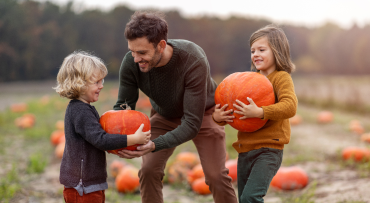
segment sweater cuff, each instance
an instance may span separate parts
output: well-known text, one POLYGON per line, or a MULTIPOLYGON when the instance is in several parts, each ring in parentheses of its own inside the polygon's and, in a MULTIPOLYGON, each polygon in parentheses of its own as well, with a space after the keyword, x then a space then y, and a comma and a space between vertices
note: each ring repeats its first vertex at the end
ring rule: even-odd
POLYGON ((264 113, 264 117, 260 119, 265 120, 269 120, 270 116, 271 117, 273 113, 273 111, 269 110, 271 109, 266 107, 268 106, 262 106, 261 108, 263 109, 264 113))
POLYGON ((156 152, 161 150, 164 149, 168 148, 166 142, 162 139, 164 138, 159 137, 158 138, 151 140, 154 142, 155 146, 155 150, 151 152, 156 152))
POLYGON ((214 119, 213 114, 212 112, 212 118, 215 123, 221 126, 224 126, 228 123, 224 121, 221 122, 218 122, 214 119))

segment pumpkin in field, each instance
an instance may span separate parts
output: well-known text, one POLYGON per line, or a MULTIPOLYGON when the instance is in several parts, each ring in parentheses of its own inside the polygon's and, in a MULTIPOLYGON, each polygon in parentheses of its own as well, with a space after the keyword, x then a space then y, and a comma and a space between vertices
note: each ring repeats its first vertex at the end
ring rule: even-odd
MULTIPOLYGON (((249 104, 247 97, 251 98, 258 107, 271 105, 275 103, 275 98, 272 84, 270 82, 266 77, 258 73, 252 72, 238 72, 230 75, 225 78, 218 86, 215 93, 215 103, 220 105, 221 107, 228 103, 226 110, 232 109, 237 110, 237 109, 233 107, 233 104, 237 104, 236 101, 237 99, 247 105, 249 104)), ((240 131, 245 132, 252 132, 257 130, 264 126, 267 120, 263 120, 259 118, 249 118, 242 120, 238 119, 243 116, 242 115, 234 113, 235 118, 232 123, 228 123, 234 128, 240 131)))
POLYGON ((190 185, 196 180, 205 176, 202 168, 201 164, 199 164, 195 166, 192 170, 188 172, 187 179, 187 180, 190 185))
POLYGON ((148 97, 140 97, 137 102, 136 105, 137 108, 140 109, 150 109, 152 107, 150 101, 148 97))
POLYGON ((10 107, 11 111, 16 113, 21 112, 25 112, 27 110, 28 106, 26 103, 19 103, 15 104, 12 104, 10 107))
POLYGON ((139 182, 138 171, 140 171, 136 168, 132 166, 126 166, 128 167, 124 167, 118 174, 115 181, 115 184, 118 191, 124 193, 132 193, 138 190, 140 184, 139 182))
POLYGON ((204 178, 200 178, 194 181, 191 186, 193 191, 199 194, 204 195, 211 194, 211 192, 208 185, 205 182, 205 178, 203 177, 204 178))
POLYGON ((200 163, 200 162, 199 158, 197 154, 192 152, 181 152, 178 154, 177 155, 175 160, 178 162, 182 162, 186 165, 191 168, 200 163))
POLYGON ((50 140, 52 144, 56 146, 56 144, 57 146, 60 142, 65 141, 65 134, 64 130, 57 130, 53 131, 50 137, 50 140))
POLYGON ((271 182, 271 186, 276 189, 285 190, 292 190, 304 188, 308 183, 308 176, 306 172, 302 169, 298 167, 294 166, 290 166, 292 167, 281 167, 273 178, 271 182))
POLYGON ((24 114, 24 115, 15 119, 15 124, 17 127, 25 129, 26 128, 30 128, 34 126, 36 120, 34 115, 32 114, 24 114))
POLYGON ((296 114, 295 116, 289 119, 291 125, 298 125, 302 123, 302 117, 300 115, 296 114))
POLYGON ((317 121, 320 123, 330 123, 332 122, 334 117, 332 112, 328 111, 321 111, 317 116, 317 121))
POLYGON ((169 183, 173 184, 174 183, 181 183, 185 181, 187 181, 187 176, 189 172, 191 169, 187 163, 178 161, 176 161, 170 165, 167 170, 167 174, 165 174, 169 177, 167 179, 169 183))
MULTIPOLYGON (((100 123, 102 127, 107 133, 114 134, 125 134, 127 135, 134 134, 140 126, 142 124, 144 124, 143 132, 149 131, 151 128, 150 121, 147 115, 141 112, 130 109, 128 105, 126 110, 111 110, 106 112, 102 115, 100 119, 100 123)), ((119 151, 123 149, 132 150, 137 150, 137 145, 127 146, 129 147, 113 150, 108 150, 109 153, 118 154, 118 150, 119 151)))
POLYGON ((64 120, 58 120, 55 124, 56 129, 60 130, 64 130, 64 120))
POLYGON ((227 175, 231 177, 233 182, 237 180, 237 159, 232 159, 225 162, 225 167, 229 169, 229 174, 227 175))
POLYGON ((65 147, 65 142, 62 142, 58 144, 55 149, 55 153, 54 151, 56 157, 60 159, 62 159, 65 147))
POLYGON ((342 157, 344 160, 348 160, 352 158, 355 160, 353 161, 359 162, 364 161, 368 161, 370 158, 370 150, 366 148, 356 147, 346 147, 346 148, 342 150, 342 157))
POLYGON ((350 130, 353 132, 354 132, 359 135, 363 134, 365 130, 360 121, 356 120, 352 120, 349 125, 350 130))
POLYGON ((110 173, 112 177, 116 178, 120 171, 124 168, 126 164, 124 162, 115 160, 113 161, 112 162, 109 167, 110 173))
POLYGON ((370 143, 370 133, 366 133, 361 135, 361 140, 364 142, 370 143))

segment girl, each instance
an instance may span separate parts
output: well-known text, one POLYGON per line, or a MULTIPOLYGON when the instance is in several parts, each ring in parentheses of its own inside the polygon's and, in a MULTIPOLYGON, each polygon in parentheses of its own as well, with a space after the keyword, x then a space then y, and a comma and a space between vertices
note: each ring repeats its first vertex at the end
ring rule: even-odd
POLYGON ((150 131, 142 133, 143 123, 136 132, 132 135, 107 134, 102 128, 99 122, 99 115, 96 109, 90 103, 98 101, 99 94, 103 87, 104 78, 107 74, 107 69, 100 59, 85 52, 74 52, 65 58, 57 76, 57 83, 56 92, 62 97, 71 99, 67 107, 65 115, 65 136, 66 140, 65 147, 60 169, 60 182, 64 185, 64 189, 63 193, 65 202, 82 203, 82 202, 97 203, 105 202, 105 195, 104 190, 108 188, 106 166, 106 157, 105 150, 111 150, 121 148, 135 144, 144 144, 148 142, 150 138, 150 131))
MULTIPOLYGON (((264 127, 254 132, 238 132, 238 140, 233 145, 239 154, 238 157, 237 177, 239 201, 242 203, 253 202, 264 202, 263 198, 268 190, 270 183, 280 166, 282 161, 284 145, 289 143, 290 137, 290 126, 289 119, 295 115, 298 102, 294 90, 293 82, 290 73, 294 71, 295 67, 290 58, 289 44, 285 34, 282 29, 273 25, 269 25, 258 30, 252 34, 250 38, 251 58, 251 69, 267 77, 273 86, 275 97, 275 105, 257 107, 251 98, 247 98, 250 104, 247 105, 238 100, 235 101, 234 108, 234 113, 243 115, 240 119, 255 117, 268 120, 264 127)), ((228 122, 232 122, 235 117, 231 115, 233 109, 226 111, 227 104, 221 108, 218 103, 213 114, 214 121, 220 125, 224 125, 228 122)))

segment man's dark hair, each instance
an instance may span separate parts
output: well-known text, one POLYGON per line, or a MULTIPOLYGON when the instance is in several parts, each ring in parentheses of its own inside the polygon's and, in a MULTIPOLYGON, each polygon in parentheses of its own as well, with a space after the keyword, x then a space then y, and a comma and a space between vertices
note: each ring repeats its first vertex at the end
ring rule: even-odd
POLYGON ((136 11, 131 17, 130 21, 126 24, 125 33, 125 38, 128 40, 134 40, 142 37, 146 37, 151 44, 152 42, 155 48, 161 40, 165 40, 167 42, 168 25, 167 24, 162 13, 149 11, 136 11))

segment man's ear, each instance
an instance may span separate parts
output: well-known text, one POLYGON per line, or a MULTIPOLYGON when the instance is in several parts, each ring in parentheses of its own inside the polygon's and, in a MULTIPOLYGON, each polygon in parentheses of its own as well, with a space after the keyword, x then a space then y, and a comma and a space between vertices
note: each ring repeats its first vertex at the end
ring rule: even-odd
POLYGON ((165 49, 167 44, 165 40, 161 40, 158 44, 159 48, 159 52, 162 53, 163 53, 163 52, 165 49))

